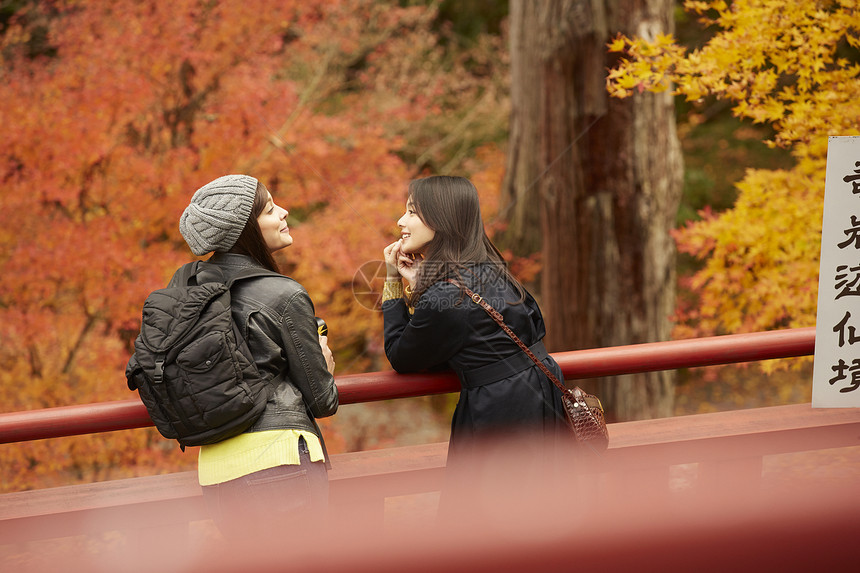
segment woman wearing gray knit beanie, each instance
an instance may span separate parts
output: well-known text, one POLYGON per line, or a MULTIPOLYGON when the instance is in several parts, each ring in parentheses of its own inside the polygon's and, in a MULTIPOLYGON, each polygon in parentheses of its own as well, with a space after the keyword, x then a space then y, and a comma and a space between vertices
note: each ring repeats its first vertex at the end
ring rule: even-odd
POLYGON ((334 361, 325 336, 318 336, 313 304, 306 290, 298 282, 281 274, 272 254, 293 244, 287 220, 288 211, 276 204, 266 186, 249 175, 225 175, 197 189, 180 219, 179 230, 194 254, 199 256, 214 252, 207 262, 226 280, 250 268, 266 269, 270 274, 238 281, 231 289, 233 317, 244 334, 260 372, 270 379, 274 391, 263 414, 248 431, 230 439, 200 448, 198 462, 199 481, 208 507, 225 537, 258 541, 272 535, 282 535, 287 528, 305 530, 325 514, 328 501, 327 455, 319 426, 314 419, 333 415, 338 408, 338 393, 333 379, 334 361))

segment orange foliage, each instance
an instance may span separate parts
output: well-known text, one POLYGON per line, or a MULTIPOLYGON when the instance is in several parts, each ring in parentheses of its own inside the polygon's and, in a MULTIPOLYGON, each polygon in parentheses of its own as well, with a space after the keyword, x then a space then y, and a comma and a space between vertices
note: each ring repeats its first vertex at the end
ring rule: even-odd
MULTIPOLYGON (((340 372, 380 368, 381 315, 357 304, 351 290, 354 273, 364 262, 376 260, 394 233, 407 182, 418 171, 403 159, 430 145, 407 127, 427 125, 441 133, 445 115, 459 106, 499 111, 499 90, 482 89, 460 63, 449 67, 450 84, 442 70, 443 53, 427 24, 435 13, 426 8, 357 0, 317 2, 249 0, 146 2, 115 0, 95 3, 35 3, 17 12, 0 40, 0 123, 4 128, 0 152, 0 398, 4 412, 130 398, 122 373, 139 326, 140 306, 148 291, 162 286, 176 267, 191 257, 176 228, 179 215, 195 188, 224 173, 246 172, 265 181, 280 204, 290 209, 296 245, 283 255, 284 268, 308 288, 320 314, 329 321, 340 372), (29 56, 28 40, 43 25, 51 56, 29 56)), ((0 447, 3 490, 42 486, 55 476, 86 481, 123 474, 152 473, 193 466, 195 457, 147 430, 0 447)), ((471 126, 481 114, 453 114, 459 126, 471 126)), ((433 148, 419 164, 432 165, 442 152, 433 148)), ((344 444, 343 436, 329 437, 336 450, 344 444)), ((478 157, 471 166, 478 172, 488 163, 478 157)))

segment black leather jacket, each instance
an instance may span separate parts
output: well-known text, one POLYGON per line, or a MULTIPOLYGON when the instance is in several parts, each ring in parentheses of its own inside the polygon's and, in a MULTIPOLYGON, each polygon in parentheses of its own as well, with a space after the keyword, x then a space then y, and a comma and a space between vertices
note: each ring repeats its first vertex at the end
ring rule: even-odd
MULTIPOLYGON (((313 304, 306 290, 296 281, 286 276, 265 276, 238 281, 231 290, 232 310, 234 319, 241 328, 261 373, 270 377, 275 390, 263 414, 249 431, 260 431, 278 429, 297 429, 311 431, 322 439, 322 434, 314 419, 333 415, 338 407, 338 392, 332 375, 328 372, 325 359, 320 348, 313 304)), ((230 253, 216 253, 207 261, 218 266, 226 280, 241 269, 260 266, 248 256, 230 253)))

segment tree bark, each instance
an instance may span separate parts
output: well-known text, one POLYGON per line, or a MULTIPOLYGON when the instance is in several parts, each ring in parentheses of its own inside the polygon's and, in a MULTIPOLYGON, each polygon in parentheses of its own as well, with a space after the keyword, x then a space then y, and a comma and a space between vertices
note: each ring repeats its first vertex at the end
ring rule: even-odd
MULTIPOLYGON (((553 351, 610 346, 665 340, 670 338, 675 295, 675 248, 669 233, 673 227, 682 189, 683 161, 675 127, 673 101, 671 94, 641 94, 626 100, 609 99, 605 89, 606 71, 614 62, 605 45, 618 33, 650 37, 673 31, 673 0, 511 0, 511 38, 512 108, 507 169, 503 192, 510 227, 502 241, 521 253, 541 251, 543 263, 539 294, 548 329, 546 344, 553 351)), ((597 389, 611 421, 672 416, 675 372, 655 372, 606 378, 582 385, 597 389)))

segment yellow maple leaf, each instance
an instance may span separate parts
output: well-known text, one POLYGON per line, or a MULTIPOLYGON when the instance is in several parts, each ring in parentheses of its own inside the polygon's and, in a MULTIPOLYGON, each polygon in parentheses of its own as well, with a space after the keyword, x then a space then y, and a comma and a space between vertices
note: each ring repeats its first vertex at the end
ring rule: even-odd
POLYGON ((627 43, 627 38, 619 34, 613 41, 608 44, 608 48, 609 52, 620 52, 624 51, 627 43))

